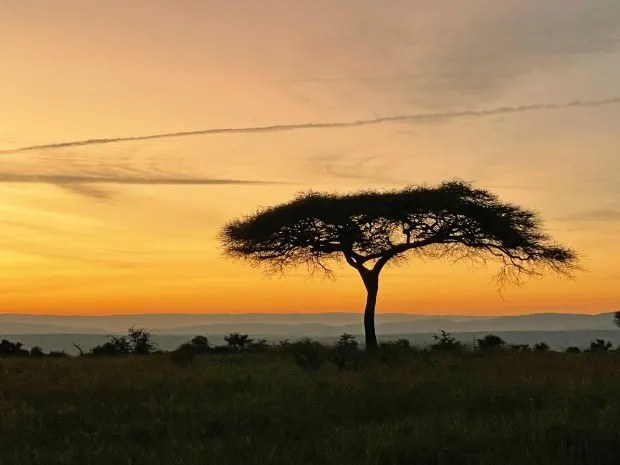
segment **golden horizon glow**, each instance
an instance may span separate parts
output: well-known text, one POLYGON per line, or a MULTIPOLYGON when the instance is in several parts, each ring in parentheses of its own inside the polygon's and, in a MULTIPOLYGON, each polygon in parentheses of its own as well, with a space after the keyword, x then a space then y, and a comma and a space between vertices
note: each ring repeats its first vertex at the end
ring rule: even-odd
MULTIPOLYGON (((363 306, 364 290, 353 269, 336 267, 336 280, 309 280, 300 269, 283 278, 264 279, 260 271, 224 258, 216 238, 218 228, 230 219, 287 199, 306 189, 337 191, 392 188, 459 177, 498 193, 502 198, 539 211, 553 237, 582 254, 585 271, 571 280, 550 276, 499 292, 491 280, 493 269, 412 260, 406 268, 389 268, 382 274, 378 313, 493 315, 556 312, 604 313, 620 307, 620 161, 617 130, 620 120, 620 104, 494 115, 477 118, 455 117, 343 128, 208 135, 0 154, 0 313, 60 314, 357 312, 363 306), (179 178, 259 181, 255 184, 159 185, 158 180, 179 178), (92 177, 145 179, 155 183, 91 183, 92 177)), ((199 130, 361 120, 407 114, 458 112, 542 103, 588 101, 619 97, 620 68, 618 35, 620 7, 601 0, 540 2, 468 0, 461 3, 412 1, 383 6, 379 2, 219 1, 175 0, 83 2, 79 0, 57 0, 53 3, 0 0, 0 51, 4 67, 0 79, 0 151, 40 144, 199 130)))

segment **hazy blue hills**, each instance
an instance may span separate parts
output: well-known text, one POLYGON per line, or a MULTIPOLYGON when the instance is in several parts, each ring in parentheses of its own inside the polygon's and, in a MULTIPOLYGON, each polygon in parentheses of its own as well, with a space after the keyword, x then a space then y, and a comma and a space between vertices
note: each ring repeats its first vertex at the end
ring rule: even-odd
MULTIPOLYGON (((158 334, 204 334, 221 335, 231 332, 292 337, 300 336, 331 337, 347 332, 360 335, 363 331, 361 313, 325 313, 318 314, 157 314, 90 316, 68 316, 0 314, 0 334, 34 334, 75 333, 88 334, 125 332, 132 325, 147 328, 158 334)), ((379 314, 377 316, 377 331, 384 335, 435 332, 441 329, 452 332, 505 331, 561 331, 584 330, 615 330, 612 312, 593 315, 557 313, 539 313, 526 315, 489 317, 458 315, 437 316, 402 314, 379 314)))

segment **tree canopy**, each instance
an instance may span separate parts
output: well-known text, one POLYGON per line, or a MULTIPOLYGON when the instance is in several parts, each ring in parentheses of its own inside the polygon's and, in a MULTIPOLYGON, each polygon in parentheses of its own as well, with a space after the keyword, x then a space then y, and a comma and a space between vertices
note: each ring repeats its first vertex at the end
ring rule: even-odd
POLYGON ((391 260, 402 258, 406 252, 414 251, 416 255, 437 258, 493 260, 502 264, 500 280, 536 274, 549 270, 565 274, 576 268, 576 253, 554 242, 542 229, 542 221, 537 213, 499 200, 496 195, 461 181, 449 181, 435 187, 422 186, 382 192, 369 190, 351 194, 302 193, 288 203, 262 209, 244 218, 231 221, 223 229, 220 235, 227 255, 247 260, 272 272, 279 272, 291 267, 306 265, 313 271, 333 272, 328 260, 344 258, 352 267, 379 270, 391 260))

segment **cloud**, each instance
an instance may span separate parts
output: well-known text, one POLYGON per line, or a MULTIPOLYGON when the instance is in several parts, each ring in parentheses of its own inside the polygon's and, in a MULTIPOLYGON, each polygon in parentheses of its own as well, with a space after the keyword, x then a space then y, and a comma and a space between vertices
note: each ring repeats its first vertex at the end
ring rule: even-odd
POLYGON ((164 177, 132 177, 110 176, 64 175, 55 174, 39 175, 0 173, 0 183, 39 183, 50 184, 81 195, 97 200, 110 200, 114 195, 113 191, 98 186, 103 184, 138 185, 162 185, 169 186, 176 185, 180 186, 184 185, 188 186, 193 185, 197 186, 216 185, 266 185, 279 183, 268 181, 206 178, 198 178, 180 177, 176 178, 164 177))
POLYGON ((566 216, 562 219, 566 221, 589 222, 620 222, 620 210, 616 209, 594 209, 576 213, 566 216))
POLYGON ((519 76, 564 64, 587 54, 615 51, 620 47, 620 3, 615 0, 553 0, 541 2, 534 1, 510 0, 495 2, 476 0, 481 12, 463 23, 467 25, 461 30, 452 31, 451 36, 430 55, 416 64, 427 72, 427 81, 424 88, 435 95, 446 95, 449 99, 457 96, 478 98, 495 93, 519 76))
POLYGON ((82 184, 119 184, 142 185, 231 185, 274 184, 277 182, 252 180, 221 179, 213 178, 200 178, 180 177, 176 178, 160 177, 140 177, 104 176, 68 175, 60 175, 56 174, 46 175, 10 174, 0 174, 0 183, 48 183, 63 186, 70 186, 76 190, 83 189, 82 184))
MULTIPOLYGON (((397 115, 341 122, 324 122, 293 124, 284 124, 264 126, 229 128, 219 128, 138 136, 95 139, 29 146, 0 151, 0 154, 12 154, 40 150, 51 150, 55 149, 139 141, 222 134, 241 134, 264 133, 319 129, 329 129, 358 127, 390 123, 407 122, 424 122, 444 119, 485 117, 498 115, 539 111, 547 111, 572 108, 591 107, 620 104, 620 95, 606 99, 578 101, 559 103, 539 103, 500 107, 484 110, 471 110, 397 115)), ((216 180, 199 180, 195 181, 188 180, 162 181, 161 184, 208 184, 227 183, 216 180)), ((144 184, 157 183, 149 181, 144 184)), ((106 181, 124 183, 120 181, 106 181)), ((141 182, 130 182, 136 184, 141 182)))

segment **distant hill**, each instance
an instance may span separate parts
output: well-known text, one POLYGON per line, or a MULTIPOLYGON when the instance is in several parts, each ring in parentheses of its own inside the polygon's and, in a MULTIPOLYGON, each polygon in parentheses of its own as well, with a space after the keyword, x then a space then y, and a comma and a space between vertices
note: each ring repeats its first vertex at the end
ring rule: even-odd
MULTIPOLYGON (((132 325, 151 329, 153 333, 174 335, 189 334, 223 335, 232 332, 237 332, 276 337, 333 337, 343 333, 362 334, 363 330, 361 313, 324 313, 320 314, 206 314, 199 315, 183 314, 160 314, 95 316, 68 316, 0 314, 0 334, 90 334, 123 333, 132 325)), ((537 313, 528 315, 489 317, 458 315, 433 316, 391 313, 377 315, 377 332, 381 335, 432 333, 442 329, 449 332, 514 331, 567 331, 590 330, 615 330, 612 312, 594 315, 557 313, 537 313)))

